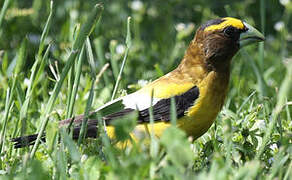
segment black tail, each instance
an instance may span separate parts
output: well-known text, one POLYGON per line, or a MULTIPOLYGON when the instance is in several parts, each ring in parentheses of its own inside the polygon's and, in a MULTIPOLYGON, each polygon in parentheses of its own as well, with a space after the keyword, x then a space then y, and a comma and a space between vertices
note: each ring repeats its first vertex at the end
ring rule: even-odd
MULTIPOLYGON (((14 138, 11 140, 14 144, 14 148, 22 148, 27 146, 34 145, 35 142, 37 138, 38 134, 35 134, 31 135, 14 138)), ((97 121, 95 120, 91 120, 87 122, 89 123, 88 124, 86 132, 86 138, 96 138, 97 136, 97 121)), ((72 137, 74 140, 78 140, 80 131, 81 129, 81 124, 78 125, 73 128, 73 133, 72 137)), ((46 141, 45 136, 45 134, 44 134, 41 139, 42 143, 46 141)))
MULTIPOLYGON (((36 139, 37 139, 38 134, 35 134, 31 135, 25 136, 14 138, 11 140, 14 144, 14 148, 20 148, 32 145, 34 144, 36 139)), ((45 142, 45 135, 42 135, 44 136, 40 139, 44 142, 45 142)))

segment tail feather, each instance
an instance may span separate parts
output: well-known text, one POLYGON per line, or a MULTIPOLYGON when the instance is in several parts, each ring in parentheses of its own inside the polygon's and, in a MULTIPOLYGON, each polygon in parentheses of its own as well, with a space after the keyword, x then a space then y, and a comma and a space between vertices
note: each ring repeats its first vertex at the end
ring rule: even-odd
MULTIPOLYGON (((31 135, 25 136, 14 138, 11 140, 14 144, 14 148, 20 148, 28 146, 33 145, 35 141, 37 138, 38 134, 35 134, 31 135)), ((45 141, 45 135, 40 139, 43 141, 45 141)))
MULTIPOLYGON (((37 138, 38 134, 34 134, 32 135, 24 136, 11 139, 11 143, 12 141, 14 144, 14 148, 22 148, 27 146, 34 145, 35 142, 37 138)), ((86 132, 86 138, 96 138, 97 136, 97 120, 93 120, 93 119, 88 121, 88 124, 86 132)), ((73 134, 72 138, 75 140, 78 140, 81 128, 81 124, 76 125, 73 130, 73 134)), ((45 136, 44 134, 41 139, 41 141, 45 142, 46 141, 45 136)), ((64 120, 68 122, 66 123, 62 122, 64 123, 62 125, 70 123, 69 122, 69 120, 64 120)))

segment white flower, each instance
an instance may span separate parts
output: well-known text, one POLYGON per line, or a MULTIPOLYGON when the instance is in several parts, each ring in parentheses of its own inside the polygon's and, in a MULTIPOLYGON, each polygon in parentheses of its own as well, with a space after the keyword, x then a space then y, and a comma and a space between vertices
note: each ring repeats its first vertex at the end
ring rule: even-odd
POLYGON ((253 124, 252 130, 258 128, 262 130, 266 129, 266 125, 265 120, 257 120, 254 125, 253 124))
POLYGON ((186 24, 182 23, 178 23, 175 27, 176 30, 178 31, 182 31, 186 28, 186 24))
POLYGON ((81 161, 82 163, 86 161, 88 159, 88 155, 84 154, 81 156, 81 161))
POLYGON ((278 31, 281 31, 284 27, 284 22, 283 21, 279 21, 274 25, 274 29, 278 31))
POLYGON ((24 81, 24 85, 28 87, 31 83, 31 81, 27 78, 25 78, 24 81))
POLYGON ((118 45, 117 45, 116 49, 116 53, 119 54, 123 54, 125 50, 125 46, 126 45, 120 44, 118 45))
POLYGON ((275 144, 271 144, 270 147, 273 151, 276 151, 278 148, 277 144, 273 143, 275 144))
POLYGON ((77 10, 74 10, 70 11, 70 17, 75 20, 76 19, 78 18, 78 11, 77 10))
POLYGON ((140 0, 136 0, 131 3, 131 8, 136 11, 138 11, 142 9, 143 8, 143 4, 140 0))
POLYGON ((157 9, 154 7, 150 7, 149 9, 148 7, 147 13, 148 15, 153 17, 157 17, 158 15, 157 9))
POLYGON ((280 0, 280 3, 284 6, 288 4, 290 0, 280 0))

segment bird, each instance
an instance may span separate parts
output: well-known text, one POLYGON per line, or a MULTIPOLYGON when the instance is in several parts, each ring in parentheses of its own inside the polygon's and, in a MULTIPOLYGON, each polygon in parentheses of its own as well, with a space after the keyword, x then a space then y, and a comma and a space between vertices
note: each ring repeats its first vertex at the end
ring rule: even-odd
MULTIPOLYGON (((233 17, 223 17, 210 20, 200 26, 197 30, 194 37, 191 41, 180 63, 174 70, 155 80, 133 93, 113 100, 98 108, 89 114, 86 132, 86 137, 91 138, 96 138, 99 124, 96 115, 100 115, 105 125, 105 129, 109 137, 115 137, 115 131, 112 122, 133 112, 137 112, 137 123, 133 132, 134 137, 136 132, 147 132, 150 125, 150 115, 152 115, 153 122, 152 126, 153 132, 156 137, 160 137, 166 128, 171 127, 171 105, 173 101, 176 112, 176 126, 185 132, 187 136, 191 137, 195 140, 204 134, 210 128, 223 106, 227 94, 231 68, 231 61, 233 57, 242 47, 259 42, 264 41, 265 37, 255 28, 244 21, 233 17), (150 106, 154 113, 150 114, 150 106), (111 108, 116 110, 113 112, 109 111, 111 108)), ((64 126, 73 122, 73 132, 72 138, 76 140, 78 139, 84 115, 79 115, 59 122, 59 126, 64 126)), ((15 148, 19 148, 34 144, 38 134, 36 134, 11 139, 15 148)))

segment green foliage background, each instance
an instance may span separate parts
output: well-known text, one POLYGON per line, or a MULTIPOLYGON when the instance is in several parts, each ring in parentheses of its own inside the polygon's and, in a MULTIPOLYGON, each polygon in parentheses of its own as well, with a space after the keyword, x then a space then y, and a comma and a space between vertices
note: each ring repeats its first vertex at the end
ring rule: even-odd
MULTIPOLYGON (((54 1, 53 13, 48 32, 44 40, 44 48, 39 55, 40 39, 50 12, 50 1, 26 0, 0 0, 0 7, 9 2, 7 9, 2 7, 1 14, 7 10, 2 19, 0 14, 0 105, 1 149, 0 172, 4 178, 49 179, 100 179, 195 179, 251 179, 255 178, 264 179, 287 179, 292 176, 291 150, 292 124, 291 120, 292 48, 291 20, 292 4, 290 0, 267 0, 223 1, 200 0, 130 1, 122 0, 116 1, 78 0, 54 1), (102 16, 90 36, 91 48, 87 46, 82 66, 79 86, 73 111, 74 115, 83 113, 89 108, 93 110, 111 99, 114 87, 126 51, 127 17, 131 17, 131 45, 116 98, 135 91, 149 81, 153 80, 174 69, 181 59, 197 28, 207 20, 218 17, 232 16, 245 20, 265 34, 266 41, 258 45, 254 45, 241 50, 234 58, 229 94, 224 107, 216 122, 206 134, 194 142, 188 140, 181 131, 173 127, 166 131, 161 139, 150 138, 150 143, 140 142, 132 146, 119 149, 110 144, 103 131, 98 140, 87 140, 78 146, 63 130, 58 131, 57 122, 70 116, 68 104, 73 87, 73 80, 77 75, 77 57, 74 69, 69 72, 53 106, 53 111, 49 113, 49 121, 47 129, 48 143, 42 144, 33 158, 28 158, 32 149, 13 150, 10 138, 25 134, 35 133, 41 126, 40 118, 44 113, 56 82, 66 64, 75 39, 79 36, 80 26, 84 24, 96 3, 103 3, 104 9, 102 16), (92 72, 99 72, 105 63, 111 64, 94 87, 94 95, 92 104, 89 99, 93 79, 92 72), (40 74, 37 78, 30 82, 33 66, 37 59, 44 59, 44 67, 37 63, 40 74), (29 83, 33 83, 35 87, 27 97, 29 83), (92 51, 94 66, 87 62, 92 51), (58 137, 62 140, 57 142, 58 137)), ((129 139, 128 133, 135 124, 135 116, 115 124, 123 137, 116 140, 129 139)))

